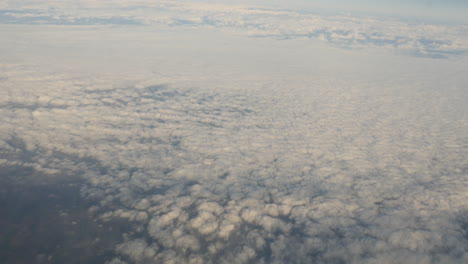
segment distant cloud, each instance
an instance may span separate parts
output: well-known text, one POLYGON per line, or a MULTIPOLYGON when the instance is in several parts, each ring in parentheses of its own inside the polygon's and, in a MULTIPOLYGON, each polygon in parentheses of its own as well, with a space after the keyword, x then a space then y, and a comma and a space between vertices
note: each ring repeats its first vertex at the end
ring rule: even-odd
POLYGON ((234 30, 253 37, 267 37, 280 39, 303 38, 319 39, 340 47, 351 48, 385 48, 404 53, 423 57, 444 58, 455 56, 466 52, 468 48, 467 26, 458 25, 441 25, 406 22, 388 18, 364 17, 345 15, 325 15, 287 10, 262 8, 258 6, 210 4, 167 1, 111 1, 78 1, 71 3, 61 1, 48 3, 46 6, 34 1, 25 1, 20 4, 9 2, 0 12, 0 23, 29 24, 82 25, 142 25, 151 26, 163 24, 173 26, 204 27, 213 27, 225 30, 234 30))

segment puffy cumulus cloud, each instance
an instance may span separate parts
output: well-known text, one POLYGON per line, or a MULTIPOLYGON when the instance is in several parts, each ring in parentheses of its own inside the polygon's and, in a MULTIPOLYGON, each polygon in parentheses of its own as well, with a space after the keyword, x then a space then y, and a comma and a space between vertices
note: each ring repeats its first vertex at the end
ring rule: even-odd
POLYGON ((128 258, 132 261, 140 263, 147 261, 151 261, 155 254, 158 249, 158 245, 153 245, 149 246, 144 240, 138 239, 128 241, 117 246, 116 251, 128 258))
POLYGON ((132 227, 115 250, 116 257, 108 263, 326 263, 462 263, 467 261, 467 237, 468 183, 466 175, 466 91, 467 76, 452 69, 462 64, 438 65, 430 75, 411 72, 384 75, 353 79, 323 76, 299 79, 273 76, 267 80, 226 80, 221 84, 204 81, 155 86, 156 81, 134 82, 130 85, 118 84, 104 77, 87 79, 58 74, 49 74, 15 65, 3 65, 0 102, 2 121, 0 128, 0 166, 2 173, 20 165, 51 176, 57 174, 82 177, 87 181, 81 192, 84 197, 95 202, 88 212, 99 221, 123 218, 132 227))
POLYGON ((169 1, 49 1, 46 6, 40 2, 35 1, 7 2, 4 12, 0 12, 0 22, 7 23, 36 24, 79 25, 129 25, 133 26, 142 25, 162 25, 196 27, 213 27, 231 31, 235 31, 255 37, 271 37, 279 39, 304 38, 319 39, 340 47, 353 48, 385 48, 408 54, 425 57, 442 58, 464 53, 468 50, 467 28, 463 25, 451 25, 408 22, 391 18, 354 16, 348 15, 328 15, 287 10, 266 8, 261 6, 249 5, 231 5, 208 3, 196 3, 169 1))

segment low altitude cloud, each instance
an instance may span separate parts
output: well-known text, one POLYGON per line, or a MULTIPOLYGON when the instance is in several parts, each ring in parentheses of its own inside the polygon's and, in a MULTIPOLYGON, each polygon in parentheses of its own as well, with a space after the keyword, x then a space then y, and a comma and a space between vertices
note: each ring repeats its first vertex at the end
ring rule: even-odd
POLYGON ((102 85, 57 74, 52 76, 4 65, 6 76, 0 110, 4 121, 1 125, 1 166, 28 166, 51 176, 62 173, 80 175, 87 181, 82 190, 82 196, 95 202, 88 212, 99 221, 124 219, 132 226, 115 250, 115 258, 108 263, 276 263, 301 262, 338 263, 458 263, 467 261, 466 212, 467 208, 466 153, 462 146, 466 129, 462 113, 466 111, 464 90, 459 85, 440 90, 440 76, 413 77, 403 80, 369 79, 367 83, 345 79, 284 80, 272 78, 269 82, 235 81, 235 88, 204 82, 189 87, 167 84, 102 85), (25 80, 34 80, 34 90, 25 80))

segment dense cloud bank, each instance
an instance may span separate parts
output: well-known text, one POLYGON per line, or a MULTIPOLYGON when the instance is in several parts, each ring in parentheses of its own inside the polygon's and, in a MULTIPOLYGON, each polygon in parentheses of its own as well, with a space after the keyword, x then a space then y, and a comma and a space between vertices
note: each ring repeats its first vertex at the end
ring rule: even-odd
POLYGON ((264 37, 281 39, 309 38, 322 40, 340 47, 361 49, 370 48, 381 48, 393 50, 399 53, 410 54, 417 56, 439 58, 446 58, 466 53, 468 49, 468 29, 466 25, 453 25, 403 21, 393 18, 365 16, 354 16, 349 14, 333 15, 292 10, 266 8, 252 5, 230 5, 182 2, 176 1, 47 1, 47 5, 39 1, 6 1, 0 8, 0 23, 23 24, 82 25, 115 25, 152 26, 168 25, 178 27, 198 28, 202 27, 215 28, 225 31, 239 33, 254 37, 264 37))
POLYGON ((110 80, 51 74, 14 65, 2 65, 0 104, 1 125, 0 130, 1 167, 23 166, 52 177, 58 174, 83 176, 87 182, 80 193, 95 203, 88 211, 98 220, 126 219, 132 224, 132 231, 124 234, 124 241, 115 248, 116 257, 108 263, 460 263, 468 261, 468 192, 466 134, 466 78, 452 74, 397 80, 371 80, 325 79, 237 81, 214 85, 208 81, 191 84, 159 84, 155 81, 114 85, 110 80), (453 76, 450 81, 440 76, 453 76))

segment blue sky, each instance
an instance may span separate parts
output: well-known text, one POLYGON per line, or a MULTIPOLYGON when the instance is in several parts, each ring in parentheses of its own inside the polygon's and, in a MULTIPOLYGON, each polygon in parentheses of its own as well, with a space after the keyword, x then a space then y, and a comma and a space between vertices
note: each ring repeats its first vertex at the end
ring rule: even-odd
POLYGON ((347 9, 351 11, 366 11, 392 15, 416 18, 442 20, 447 20, 464 22, 468 22, 468 1, 464 0, 412 0, 408 1, 398 0, 383 0, 379 1, 361 0, 354 1, 346 0, 330 0, 326 1, 321 0, 317 1, 300 1, 306 3, 317 2, 325 7, 329 6, 332 8, 347 9))
MULTIPOLYGON (((424 19, 431 20, 448 21, 468 23, 468 0, 382 0, 378 1, 366 0, 293 0, 289 1, 277 0, 261 0, 247 1, 241 0, 236 3, 258 3, 264 5, 270 5, 284 8, 287 7, 297 9, 313 9, 318 8, 329 9, 348 12, 367 12, 372 14, 381 15, 403 16, 407 18, 424 19)), ((233 3, 231 0, 225 2, 233 3)), ((220 1, 211 1, 215 3, 220 1)))
MULTIPOLYGON (((468 9, 468 1, 464 0, 412 0, 408 1, 398 0, 383 0, 379 1, 361 0, 354 1, 346 0, 332 0, 326 1, 320 0, 319 2, 325 5, 335 6, 347 8, 358 9, 390 13, 401 14, 405 15, 410 14, 418 16, 432 16, 436 17, 445 16, 449 17, 467 15, 468 9)), ((301 1, 305 3, 314 1, 301 1)))

